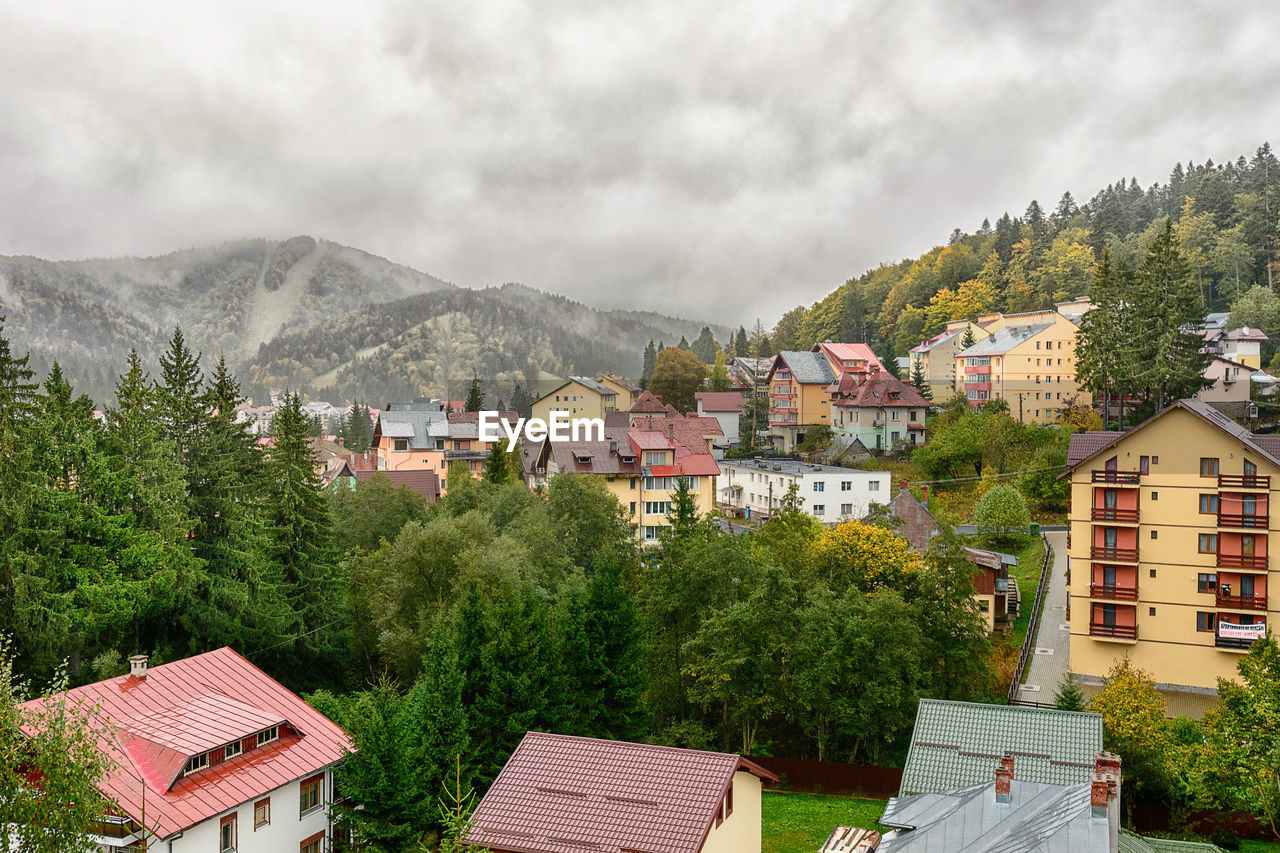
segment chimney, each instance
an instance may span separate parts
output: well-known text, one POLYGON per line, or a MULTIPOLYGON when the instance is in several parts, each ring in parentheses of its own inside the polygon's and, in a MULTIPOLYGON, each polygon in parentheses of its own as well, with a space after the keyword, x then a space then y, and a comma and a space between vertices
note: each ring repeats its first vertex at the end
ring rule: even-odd
POLYGON ((345 447, 345 440, 342 436, 338 436, 336 442, 341 447, 345 447))
POLYGON ((144 681, 147 675, 148 655, 133 655, 129 657, 130 675, 144 681))
POLYGON ((611 439, 609 443, 610 454, 616 454, 618 447, 616 439, 611 439))
POLYGON ((1108 802, 1110 795, 1109 777, 1095 773, 1091 779, 1091 817, 1096 820, 1106 820, 1108 816, 1108 802))
POLYGON ((1000 804, 1010 804, 1012 800, 1011 785, 1013 778, 1014 758, 1006 754, 1001 760, 996 770, 995 787, 995 803, 1000 804))
POLYGON ((1091 778, 1091 819, 1107 821, 1111 849, 1117 849, 1120 814, 1121 760, 1117 754, 1099 750, 1095 757, 1095 770, 1091 778))
POLYGON ((922 496, 921 503, 927 506, 928 501, 929 497, 929 488, 928 484, 922 484, 922 496))
POLYGON ((900 489, 900 494, 908 491, 909 486, 907 480, 904 479, 900 481, 899 485, 900 489))

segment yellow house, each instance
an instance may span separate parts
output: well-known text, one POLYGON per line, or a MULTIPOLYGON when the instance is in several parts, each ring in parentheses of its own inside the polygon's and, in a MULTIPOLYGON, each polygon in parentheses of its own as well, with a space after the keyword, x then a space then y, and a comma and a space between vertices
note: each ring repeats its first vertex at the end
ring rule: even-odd
POLYGON ((1270 615, 1268 541, 1272 526, 1268 509, 1273 486, 1280 487, 1280 437, 1254 435, 1204 402, 1183 399, 1128 432, 1090 432, 1072 436, 1068 461, 1071 487, 1071 529, 1069 555, 1070 666, 1086 684, 1095 684, 1123 657, 1152 674, 1170 701, 1171 712, 1198 715, 1214 700, 1217 677, 1234 678, 1239 657, 1266 629, 1270 615))
POLYGON ((820 424, 831 425, 831 394, 827 389, 837 376, 825 354, 820 352, 784 351, 776 356, 768 377, 770 433, 777 448, 785 453, 791 452, 804 437, 807 427, 820 424))
POLYGON ((574 473, 599 477, 623 507, 641 543, 655 543, 662 528, 668 526, 672 495, 681 477, 686 479, 700 515, 714 512, 719 469, 701 436, 702 422, 715 419, 689 418, 690 424, 683 430, 668 429, 664 431, 626 426, 606 426, 604 441, 545 441, 522 449, 526 481, 532 489, 544 484, 555 474, 574 473))
POLYGON ((973 407, 980 407, 990 399, 1003 398, 1008 404, 1012 415, 1024 423, 1048 423, 1055 420, 1060 410, 1076 403, 1089 404, 1092 398, 1075 381, 1075 347, 1078 328, 1075 321, 1052 309, 1011 315, 990 315, 979 318, 982 331, 974 345, 955 354, 955 385, 957 393, 963 393, 973 407))
POLYGON ((640 389, 625 378, 612 374, 603 374, 596 379, 599 384, 615 392, 616 396, 614 405, 616 410, 623 411, 630 409, 640 389))
POLYGON ((574 418, 603 418, 606 413, 617 409, 617 395, 616 391, 597 381, 584 376, 573 376, 534 403, 532 407, 532 416, 549 422, 552 412, 563 412, 574 418))
POLYGON ((916 363, 920 363, 926 381, 931 391, 931 402, 935 405, 942 405, 956 395, 956 354, 961 350, 966 331, 972 331, 975 342, 986 333, 981 326, 968 320, 951 320, 945 330, 908 351, 913 370, 916 363))

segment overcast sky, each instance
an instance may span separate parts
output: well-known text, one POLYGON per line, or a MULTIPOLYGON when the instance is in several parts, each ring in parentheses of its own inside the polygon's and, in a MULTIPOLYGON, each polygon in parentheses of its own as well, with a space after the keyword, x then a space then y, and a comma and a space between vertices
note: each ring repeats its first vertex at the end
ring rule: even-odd
POLYGON ((1173 162, 1249 154, 1265 139, 1280 147, 1280 4, 1249 2, 803 2, 740 0, 732 3, 536 0, 152 3, 0 1, 0 253, 65 258, 159 253, 241 237, 309 234, 355 246, 471 287, 518 281, 603 306, 645 307, 725 322, 775 321, 781 310, 814 300, 868 267, 925 252, 959 226, 969 231, 1036 198, 1048 209, 1067 188, 1081 201, 1117 177, 1163 182, 1173 162))

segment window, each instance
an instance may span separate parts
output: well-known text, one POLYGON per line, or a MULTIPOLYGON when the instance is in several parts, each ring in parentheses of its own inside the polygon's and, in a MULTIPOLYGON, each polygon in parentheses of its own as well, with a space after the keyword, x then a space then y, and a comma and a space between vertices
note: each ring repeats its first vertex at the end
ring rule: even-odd
POLYGON ((435 449, 438 451, 442 451, 446 449, 446 439, 440 438, 435 440, 435 449))
POLYGON ((1153 568, 1149 570, 1149 577, 1154 578, 1157 576, 1157 570, 1153 568))
POLYGON ((409 448, 407 439, 398 438, 394 440, 394 451, 407 451, 409 448))
POLYGON ((1158 500, 1158 492, 1154 491, 1152 491, 1151 496, 1151 500, 1155 501, 1158 500))
POLYGON ((1251 534, 1243 534, 1240 538, 1240 545, 1241 555, 1251 557, 1255 555, 1255 536, 1251 534))
POLYGON ((1106 489, 1104 492, 1104 508, 1109 509, 1117 509, 1117 490, 1113 489, 1106 489))
POLYGON ((257 734, 257 745, 260 746, 278 739, 278 726, 273 726, 257 734))
POLYGON ((1216 476, 1219 472, 1219 458, 1200 458, 1200 476, 1216 476))
POLYGON ((666 459, 666 453, 663 451, 649 451, 644 453, 644 465, 660 465, 665 463, 666 459))
POLYGON ((1257 465, 1246 458, 1243 464, 1243 473, 1247 476, 1256 475, 1257 471, 1257 465))
POLYGON ((1208 573, 1200 573, 1197 577, 1197 591, 1201 593, 1215 592, 1216 588, 1217 581, 1216 574, 1208 573))
POLYGON ((224 752, 224 759, 229 759, 242 753, 242 744, 239 740, 226 746, 224 752))
POLYGON ((209 765, 209 756, 207 752, 191 757, 187 762, 184 768, 184 776, 208 767, 209 765))
POLYGON ((1216 632, 1216 614, 1212 612, 1196 612, 1196 630, 1202 632, 1216 632))
POLYGON ((1219 496, 1215 494, 1201 494, 1199 497, 1199 512, 1202 514, 1217 514, 1219 506, 1219 496))
POLYGON ((1149 616, 1155 616, 1156 614, 1156 609, 1154 606, 1150 606, 1152 607, 1149 607, 1149 616))
POLYGON ((1116 606, 1113 604, 1105 604, 1101 606, 1102 624, 1108 627, 1114 627, 1116 624, 1116 606))
POLYGON ((978 602, 980 612, 985 613, 989 611, 989 600, 983 599, 978 602))
POLYGON ((322 831, 300 842, 299 853, 321 853, 323 848, 324 836, 324 832, 322 831))
POLYGON ((1139 469, 1141 475, 1149 474, 1149 456, 1144 455, 1140 457, 1139 469))
POLYGON ((1153 465, 1158 464, 1159 464, 1159 459, 1158 455, 1153 455, 1151 458, 1151 462, 1153 465))
POLYGON ((629 510, 632 515, 634 515, 636 511, 636 507, 637 505, 635 501, 630 502, 629 510))
POLYGON ((847 480, 841 482, 841 491, 850 491, 852 487, 852 482, 847 480))
POLYGON ((1157 533, 1159 532, 1158 531, 1154 529, 1150 531, 1150 538, 1154 540, 1158 538, 1157 533))
POLYGON ((821 504, 814 504, 812 508, 814 516, 821 516, 825 514, 825 505, 821 504))
POLYGON ((816 481, 813 485, 813 492, 823 492, 825 488, 825 483, 820 481, 816 481))
POLYGON ((644 501, 644 510, 645 514, 649 514, 668 515, 671 511, 672 501, 644 501))
POLYGON ((635 490, 637 487, 637 478, 631 476, 629 486, 631 490, 635 490))
POLYGON ((1198 538, 1199 542, 1199 547, 1198 549, 1200 553, 1217 553, 1218 547, 1218 535, 1201 533, 1198 538))
POLYGON ((880 483, 881 482, 873 480, 868 482, 868 491, 879 491, 880 483))
POLYGON ((662 529, 661 526, 646 525, 643 529, 643 538, 647 541, 656 541, 659 537, 659 531, 662 529))
POLYGON ((1117 546, 1117 528, 1104 528, 1104 547, 1108 549, 1115 549, 1117 546))
POLYGON ((220 823, 219 836, 219 853, 224 853, 236 850, 236 814, 232 814, 222 818, 220 823))
POLYGON ((254 806, 254 827, 255 831, 259 828, 270 824, 270 798, 266 798, 256 802, 254 806))
POLYGON ((842 516, 851 516, 853 513, 853 504, 849 503, 841 504, 841 512, 842 516))
POLYGON ((305 814, 314 809, 319 807, 321 800, 321 789, 324 777, 322 773, 300 782, 300 816, 305 814))

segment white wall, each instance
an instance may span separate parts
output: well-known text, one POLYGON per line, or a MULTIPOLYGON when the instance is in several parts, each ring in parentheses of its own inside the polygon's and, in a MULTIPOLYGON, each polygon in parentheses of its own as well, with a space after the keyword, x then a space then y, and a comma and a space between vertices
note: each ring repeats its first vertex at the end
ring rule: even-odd
POLYGON ((736 441, 739 437, 739 412, 728 413, 724 412, 704 412, 702 401, 698 401, 697 415, 704 417, 714 417, 720 425, 726 441, 736 441))
MULTIPOLYGON (((332 770, 327 768, 321 794, 321 805, 304 816, 299 815, 301 778, 242 804, 236 808, 222 812, 185 831, 182 837, 173 841, 171 849, 175 853, 216 853, 219 849, 219 831, 222 818, 234 811, 237 815, 237 840, 236 853, 296 853, 302 840, 329 828, 328 810, 332 795, 332 770), (254 831, 254 804, 265 797, 270 797, 271 805, 270 824, 254 831)), ((168 845, 164 842, 152 846, 153 850, 169 851, 168 845)), ((306 779, 315 774, 307 774, 306 779)))
POLYGON ((769 511, 769 490, 771 484, 774 508, 786 494, 791 484, 796 482, 804 511, 826 522, 862 518, 872 503, 888 504, 894 496, 889 493, 891 479, 888 471, 864 471, 852 469, 824 472, 807 471, 799 475, 736 466, 730 462, 721 461, 720 465, 722 472, 718 485, 722 488, 732 485, 741 486, 741 497, 733 502, 733 506, 749 506, 753 515, 769 511), (814 511, 819 504, 824 508, 820 516, 814 511), (821 484, 821 492, 814 485, 821 484), (845 513, 845 505, 849 505, 849 511, 845 513))
POLYGON ((760 853, 761 848, 762 826, 761 779, 751 774, 740 770, 734 773, 733 786, 733 811, 720 827, 713 826, 701 849, 701 853, 760 853))

